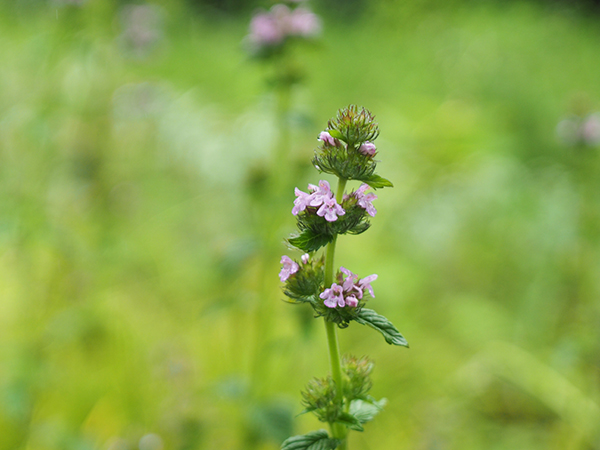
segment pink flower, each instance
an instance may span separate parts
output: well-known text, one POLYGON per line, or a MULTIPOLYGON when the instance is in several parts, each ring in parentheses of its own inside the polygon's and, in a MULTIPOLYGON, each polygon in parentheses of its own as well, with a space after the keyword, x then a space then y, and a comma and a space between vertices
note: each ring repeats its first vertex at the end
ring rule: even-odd
POLYGON ((320 180, 318 186, 313 185, 309 183, 309 190, 312 192, 311 196, 312 198, 309 203, 310 206, 315 207, 320 206, 326 201, 333 198, 333 194, 331 191, 329 183, 325 180, 320 180))
POLYGON ((374 274, 372 274, 360 280, 358 283, 361 289, 365 290, 366 289, 369 293, 371 297, 375 298, 373 289, 370 283, 378 278, 378 275, 374 274))
POLYGON ((310 255, 307 253, 306 253, 301 256, 301 260, 303 264, 307 264, 309 261, 310 255))
POLYGON ((343 288, 334 282, 330 288, 326 288, 324 292, 320 294, 320 298, 324 300, 324 305, 330 308, 334 308, 337 306, 344 307, 345 303, 343 295, 343 288))
POLYGON ((329 183, 325 180, 320 180, 318 185, 309 184, 308 187, 310 194, 299 190, 298 188, 295 188, 295 194, 297 198, 294 201, 294 206, 292 210, 292 214, 295 215, 305 210, 307 206, 314 207, 318 207, 322 205, 327 201, 333 200, 333 194, 331 191, 329 183))
POLYGON ((366 210, 366 211, 370 216, 374 217, 377 211, 372 205, 372 201, 378 198, 375 194, 371 193, 365 194, 365 191, 370 188, 368 184, 362 184, 354 194, 357 199, 357 202, 359 206, 366 210))
POLYGON ((362 299, 363 294, 362 289, 356 284, 360 278, 358 276, 342 266, 339 270, 346 275, 346 277, 342 285, 345 292, 349 293, 353 293, 352 295, 358 296, 358 299, 362 299))
POLYGON ((353 284, 355 280, 358 280, 358 275, 357 275, 353 273, 349 270, 342 266, 341 265, 340 270, 346 277, 343 284, 344 290, 349 290, 350 288, 353 284))
POLYGON ((260 45, 274 45, 279 43, 284 39, 284 34, 276 18, 273 14, 265 12, 260 12, 252 17, 250 24, 250 31, 249 38, 251 42, 260 45))
POLYGON ((318 16, 306 8, 302 7, 298 7, 289 15, 288 28, 289 34, 304 37, 311 37, 320 33, 321 29, 321 23, 318 16))
POLYGON ((322 131, 319 135, 318 139, 331 146, 337 146, 339 143, 339 141, 331 136, 327 131, 322 131))
POLYGON ((351 295, 345 297, 345 302, 347 306, 355 307, 358 306, 359 301, 358 300, 355 296, 351 295))
POLYGON ((292 210, 292 214, 295 215, 306 209, 312 199, 312 195, 299 190, 298 188, 295 188, 295 195, 298 197, 294 201, 294 206, 292 210))
POLYGON ((279 277, 282 282, 284 282, 293 274, 299 271, 299 265, 290 258, 285 255, 281 258, 280 262, 283 266, 279 274, 279 277))
POLYGON ((600 141, 600 113, 596 113, 588 116, 582 125, 581 130, 581 134, 585 143, 591 146, 597 145, 600 141))
POLYGON ((365 155, 368 156, 373 157, 376 153, 376 145, 368 141, 366 141, 359 147, 359 151, 365 155))
POLYGON ((338 204, 334 198, 330 198, 325 200, 322 205, 317 212, 317 216, 318 215, 325 218, 328 222, 332 222, 337 220, 338 216, 346 214, 342 207, 338 204))

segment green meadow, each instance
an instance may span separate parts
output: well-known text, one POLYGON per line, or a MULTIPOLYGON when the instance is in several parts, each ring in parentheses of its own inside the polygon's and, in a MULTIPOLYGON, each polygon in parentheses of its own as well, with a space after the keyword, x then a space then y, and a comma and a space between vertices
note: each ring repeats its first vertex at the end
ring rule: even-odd
POLYGON ((363 432, 350 434, 351 450, 600 450, 600 117, 600 12, 568 2, 448 0, 347 2, 311 0, 311 6, 322 18, 323 32, 316 42, 291 49, 302 80, 292 90, 284 118, 279 92, 272 84, 272 67, 249 57, 244 44, 253 7, 219 11, 180 0, 153 2, 132 31, 132 6, 117 0, 60 1, 16 0, 0 4, 0 450, 276 450, 287 436, 327 427, 308 414, 301 415, 300 392, 310 379, 329 373, 325 329, 307 306, 286 304, 278 276, 281 255, 301 256, 288 249, 284 240, 295 231, 294 190, 331 177, 317 172, 310 163, 318 136, 338 109, 354 103, 369 108, 379 120, 378 173, 394 182, 394 188, 378 189, 371 229, 359 236, 340 237, 335 262, 365 276, 376 272, 374 308, 393 322, 410 343, 409 349, 390 346, 376 333, 356 323, 340 331, 341 351, 375 360, 373 397, 389 399, 384 411, 363 432))

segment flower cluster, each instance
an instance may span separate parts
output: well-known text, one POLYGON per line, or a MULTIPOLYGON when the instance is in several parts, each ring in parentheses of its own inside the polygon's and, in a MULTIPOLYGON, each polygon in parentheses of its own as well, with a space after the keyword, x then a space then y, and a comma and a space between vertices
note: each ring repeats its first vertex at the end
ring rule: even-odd
POLYGON ((295 194, 297 197, 294 202, 294 206, 292 210, 292 215, 297 215, 308 207, 317 208, 316 214, 329 222, 337 221, 337 217, 345 214, 344 210, 336 201, 331 191, 329 183, 324 180, 320 180, 318 186, 311 184, 308 185, 309 194, 295 188, 295 194))
POLYGON ((318 16, 305 6, 296 6, 297 2, 290 2, 290 7, 286 4, 276 4, 268 11, 259 11, 251 18, 249 34, 247 38, 251 45, 258 49, 266 47, 276 47, 282 45, 289 37, 306 38, 310 38, 318 35, 321 30, 321 22, 318 16))
POLYGON ((323 304, 329 308, 344 307, 344 306, 357 307, 364 294, 365 289, 374 299, 374 293, 370 283, 377 279, 378 275, 374 274, 361 279, 355 274, 343 267, 341 267, 337 277, 338 283, 334 282, 331 287, 326 289, 318 296, 324 300, 323 304))
POLYGON ((302 212, 313 213, 323 218, 328 222, 335 222, 339 216, 345 215, 347 208, 354 204, 365 210, 371 217, 375 217, 376 211, 371 202, 378 197, 372 193, 364 193, 371 187, 364 183, 355 191, 349 194, 343 196, 342 205, 338 204, 331 190, 329 183, 325 180, 320 180, 318 185, 309 184, 308 189, 309 193, 299 190, 296 186, 295 191, 296 198, 292 210, 292 214, 296 216, 302 212), (354 198, 355 202, 350 201, 354 198), (346 205, 346 210, 343 206, 346 205))

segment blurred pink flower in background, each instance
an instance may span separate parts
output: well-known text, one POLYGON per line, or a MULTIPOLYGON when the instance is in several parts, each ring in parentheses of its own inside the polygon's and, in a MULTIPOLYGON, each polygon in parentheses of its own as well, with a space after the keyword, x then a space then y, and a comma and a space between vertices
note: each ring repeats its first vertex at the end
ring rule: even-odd
POLYGON ((570 145, 581 145, 593 147, 600 145, 600 112, 594 112, 583 117, 576 115, 570 115, 564 118, 557 124, 556 131, 557 137, 563 144, 570 145))
POLYGON ((248 41, 254 46, 263 47, 276 46, 282 44, 289 37, 311 38, 317 36, 321 31, 321 21, 319 17, 306 7, 302 6, 291 8, 285 4, 276 4, 268 11, 259 11, 251 18, 249 33, 247 37, 248 41))

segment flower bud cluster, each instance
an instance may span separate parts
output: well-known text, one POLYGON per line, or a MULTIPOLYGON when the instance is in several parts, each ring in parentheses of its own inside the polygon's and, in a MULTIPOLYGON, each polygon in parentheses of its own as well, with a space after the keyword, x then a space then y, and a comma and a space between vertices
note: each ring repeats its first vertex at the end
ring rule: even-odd
POLYGON ((305 412, 313 412, 321 422, 325 422, 332 423, 336 422, 344 407, 336 401, 336 386, 331 376, 324 378, 315 378, 309 382, 305 390, 301 393, 303 398, 302 403, 305 408, 305 412))
POLYGON ((341 178, 349 180, 353 179, 368 182, 372 180, 376 166, 375 156, 377 152, 376 146, 373 142, 379 135, 378 124, 374 121, 374 117, 368 110, 353 105, 339 111, 337 117, 329 121, 327 130, 321 132, 318 138, 322 143, 315 151, 315 155, 312 162, 319 171, 336 175, 341 178))
POLYGON ((282 3, 276 4, 268 11, 259 11, 251 19, 249 32, 247 39, 251 46, 254 52, 259 53, 265 50, 272 50, 281 46, 290 38, 298 38, 307 39, 317 36, 321 30, 321 22, 320 18, 305 6, 298 6, 299 1, 287 1, 288 4, 282 3))
MULTIPOLYGON (((309 382, 302 394, 303 399, 302 402, 305 408, 304 412, 313 412, 321 422, 335 423, 342 414, 344 405, 336 402, 336 386, 331 376, 324 378, 315 378, 309 382)), ((343 374, 346 382, 344 384, 344 397, 346 404, 358 399, 372 401, 367 395, 372 386, 370 375, 375 364, 366 357, 358 358, 353 356, 345 355, 341 360, 343 374)))
POLYGON ((343 355, 342 364, 346 377, 346 381, 344 384, 344 397, 352 399, 367 399, 367 395, 373 385, 370 376, 375 364, 365 356, 359 358, 349 355, 343 355))

